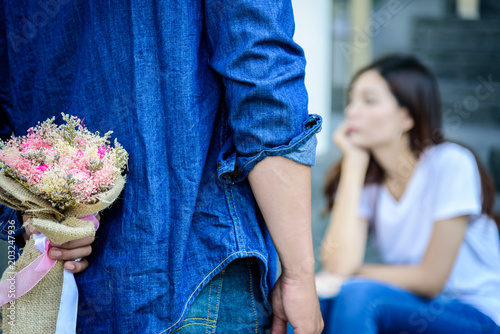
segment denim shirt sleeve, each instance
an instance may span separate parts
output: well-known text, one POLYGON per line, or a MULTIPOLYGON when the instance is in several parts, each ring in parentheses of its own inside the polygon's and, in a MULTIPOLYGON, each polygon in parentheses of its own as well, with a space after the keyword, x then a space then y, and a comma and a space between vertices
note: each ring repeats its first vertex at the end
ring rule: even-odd
POLYGON ((290 153, 284 154, 283 157, 284 157, 302 164, 313 166, 315 163, 315 154, 310 154, 316 151, 317 141, 316 135, 313 135, 302 141, 298 147, 293 149, 290 153))
POLYGON ((265 1, 245 0, 206 0, 206 19, 210 56, 210 66, 221 76, 225 91, 224 101, 229 131, 224 137, 218 165, 218 176, 221 182, 230 184, 244 180, 255 165, 267 156, 284 156, 302 164, 314 165, 316 140, 315 135, 321 128, 321 117, 317 115, 308 115, 307 103, 308 99, 304 83, 305 61, 303 50, 293 41, 294 25, 291 2, 286 0, 269 0, 265 1))

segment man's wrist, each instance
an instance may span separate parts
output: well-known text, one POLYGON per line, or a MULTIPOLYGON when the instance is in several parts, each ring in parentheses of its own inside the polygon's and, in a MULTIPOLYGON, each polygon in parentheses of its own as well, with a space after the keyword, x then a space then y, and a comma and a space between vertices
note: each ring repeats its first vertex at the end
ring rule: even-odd
POLYGON ((282 264, 282 275, 290 279, 296 279, 301 280, 301 279, 314 277, 315 271, 315 260, 313 256, 311 257, 306 257, 299 261, 293 262, 289 264, 282 264))

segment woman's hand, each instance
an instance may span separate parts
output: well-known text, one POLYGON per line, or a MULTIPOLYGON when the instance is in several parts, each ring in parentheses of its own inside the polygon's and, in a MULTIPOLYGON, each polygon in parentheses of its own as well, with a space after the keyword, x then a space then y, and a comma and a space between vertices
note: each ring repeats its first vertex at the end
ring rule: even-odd
POLYGON ((341 275, 323 271, 318 273, 317 273, 315 278, 316 284, 317 294, 319 298, 328 298, 335 297, 338 293, 343 283, 345 282, 346 278, 341 275))
POLYGON ((354 162, 358 165, 363 166, 367 166, 369 161, 369 152, 365 149, 358 146, 353 143, 350 136, 349 124, 344 120, 337 128, 334 133, 332 137, 333 143, 340 149, 343 154, 344 158, 354 162))
MULTIPOLYGON (((57 244, 51 241, 50 242, 51 247, 48 255, 53 259, 65 261, 64 266, 65 269, 73 273, 78 273, 87 269, 89 265, 88 260, 84 258, 88 256, 92 253, 91 245, 96 238, 92 236, 70 241, 62 244, 57 244), (73 261, 80 258, 82 259, 79 261, 73 261)), ((40 233, 37 229, 31 226, 27 226, 26 230, 23 234, 25 241, 29 240, 32 234, 36 234, 40 233)), ((27 215, 23 215, 23 223, 28 221, 33 218, 27 215)), ((100 221, 100 214, 97 214, 96 219, 100 221)))

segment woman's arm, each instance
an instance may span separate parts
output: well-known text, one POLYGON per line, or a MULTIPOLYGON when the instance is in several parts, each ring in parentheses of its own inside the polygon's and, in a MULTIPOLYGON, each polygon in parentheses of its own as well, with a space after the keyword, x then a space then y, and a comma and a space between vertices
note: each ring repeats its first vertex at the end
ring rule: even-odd
POLYGON ((347 277, 352 275, 359 270, 363 263, 368 229, 368 222, 366 218, 361 218, 358 214, 364 182, 369 160, 369 154, 365 151, 352 145, 347 134, 347 129, 345 121, 336 131, 334 135, 334 141, 344 154, 341 167, 340 179, 330 220, 321 248, 321 259, 323 271, 347 277))
POLYGON ((374 279, 396 285, 423 297, 432 298, 438 295, 442 291, 452 269, 459 250, 464 238, 469 216, 459 216, 453 218, 436 221, 434 227, 425 255, 419 265, 373 265, 367 264, 362 266, 357 275, 374 279))
POLYGON ((360 204, 361 196, 365 173, 355 161, 344 158, 341 168, 341 173, 339 185, 330 220, 321 248, 321 259, 323 271, 339 274, 344 277, 352 276, 363 264, 368 228, 368 221, 358 215, 358 209, 360 204))

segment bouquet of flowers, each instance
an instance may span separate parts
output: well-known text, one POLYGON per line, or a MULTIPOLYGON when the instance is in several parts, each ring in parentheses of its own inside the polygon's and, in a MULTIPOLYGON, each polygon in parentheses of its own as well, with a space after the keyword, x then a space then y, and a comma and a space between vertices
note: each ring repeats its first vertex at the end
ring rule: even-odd
POLYGON ((99 132, 91 133, 77 117, 62 114, 65 125, 54 125, 54 118, 49 119, 29 130, 26 136, 12 138, 5 142, 0 141, 0 203, 16 210, 23 211, 33 217, 28 224, 39 230, 41 234, 34 234, 27 243, 20 258, 5 270, 0 285, 0 304, 2 308, 2 323, 3 333, 37 334, 42 333, 75 333, 78 293, 73 274, 63 269, 63 261, 52 260, 48 255, 49 241, 62 243, 94 235, 99 223, 94 215, 112 204, 121 192, 125 183, 124 171, 128 162, 128 154, 115 139, 113 148, 109 140, 112 130, 101 136, 99 132))

